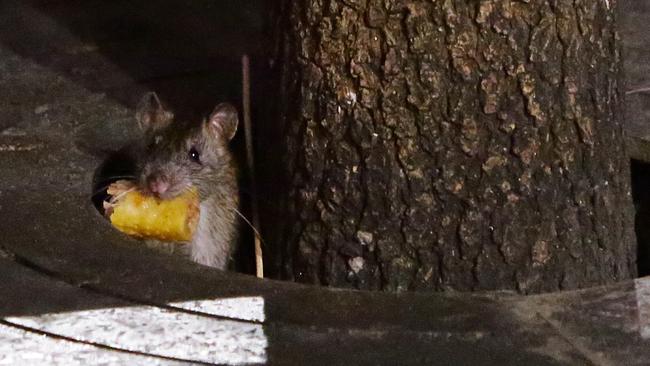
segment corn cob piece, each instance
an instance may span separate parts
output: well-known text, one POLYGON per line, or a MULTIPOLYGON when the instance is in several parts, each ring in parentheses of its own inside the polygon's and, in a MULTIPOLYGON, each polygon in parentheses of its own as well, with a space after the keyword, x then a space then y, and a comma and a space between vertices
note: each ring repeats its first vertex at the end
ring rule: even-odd
POLYGON ((165 200, 145 195, 135 189, 133 183, 126 181, 118 181, 110 185, 107 192, 112 197, 108 202, 104 202, 105 214, 117 229, 127 234, 142 238, 149 238, 164 241, 190 241, 197 224, 199 216, 199 207, 198 194, 196 190, 190 190, 173 199, 165 200))

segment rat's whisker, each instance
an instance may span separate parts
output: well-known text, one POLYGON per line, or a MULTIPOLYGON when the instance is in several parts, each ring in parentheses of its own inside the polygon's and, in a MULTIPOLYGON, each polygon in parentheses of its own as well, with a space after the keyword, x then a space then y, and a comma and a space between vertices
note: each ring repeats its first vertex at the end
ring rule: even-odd
POLYGON ((101 183, 103 184, 98 189, 93 192, 91 196, 94 198, 98 195, 106 193, 106 189, 113 183, 118 180, 124 179, 135 180, 135 176, 131 175, 124 175, 120 176, 113 176, 109 179, 101 183))
POLYGON ((125 195, 136 190, 136 187, 134 186, 114 196, 113 195, 112 201, 118 201, 125 195))
POLYGON ((196 191, 196 189, 194 185, 190 183, 186 183, 180 188, 179 189, 179 194, 184 194, 196 191))
POLYGON ((252 224, 240 211, 235 208, 233 208, 233 211, 237 213, 251 228, 254 232, 261 242, 265 244, 265 242, 259 232, 252 224))
POLYGON ((108 184, 101 187, 97 190, 92 193, 91 197, 93 197, 93 198, 101 194, 106 194, 106 191, 110 184, 108 184))

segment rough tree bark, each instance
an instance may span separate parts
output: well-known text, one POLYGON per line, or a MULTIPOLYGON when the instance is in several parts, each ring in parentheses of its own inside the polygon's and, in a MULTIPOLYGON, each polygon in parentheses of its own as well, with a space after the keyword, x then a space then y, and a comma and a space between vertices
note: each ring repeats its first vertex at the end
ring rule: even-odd
POLYGON ((299 281, 366 289, 413 290, 470 290, 513 289, 525 293, 568 289, 611 282, 635 275, 635 246, 628 163, 623 144, 621 100, 618 88, 620 57, 615 26, 615 0, 441 0, 437 1, 379 0, 286 0, 281 13, 283 28, 283 83, 281 113, 288 203, 280 219, 283 232, 273 240, 284 245, 284 274, 299 281))

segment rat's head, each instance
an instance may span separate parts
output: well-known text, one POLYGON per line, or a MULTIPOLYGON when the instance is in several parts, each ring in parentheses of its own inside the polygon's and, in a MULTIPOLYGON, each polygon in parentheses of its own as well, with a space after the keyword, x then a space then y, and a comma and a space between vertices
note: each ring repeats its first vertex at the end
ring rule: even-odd
POLYGON ((219 183, 222 174, 228 174, 231 160, 227 145, 236 132, 238 121, 237 111, 231 104, 223 103, 218 105, 207 120, 196 123, 189 123, 185 121, 175 121, 172 113, 164 109, 155 93, 150 93, 144 96, 138 107, 136 117, 145 135, 144 149, 140 160, 138 184, 143 192, 165 199, 174 197, 188 189, 194 187, 199 190, 200 195, 205 195, 219 183))

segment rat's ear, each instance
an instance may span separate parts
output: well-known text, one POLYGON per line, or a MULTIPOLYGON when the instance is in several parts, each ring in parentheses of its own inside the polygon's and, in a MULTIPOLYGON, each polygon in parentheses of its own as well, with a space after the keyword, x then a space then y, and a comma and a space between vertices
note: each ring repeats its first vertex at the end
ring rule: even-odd
POLYGON ((222 103, 217 105, 208 120, 208 127, 215 135, 227 141, 231 140, 234 136, 237 130, 238 122, 238 113, 235 107, 228 103, 222 103))
POLYGON ((173 113, 164 109, 160 100, 155 92, 149 92, 143 96, 137 107, 136 114, 136 118, 140 126, 143 131, 159 129, 168 125, 173 119, 173 113))

